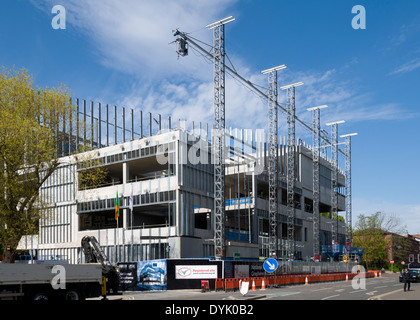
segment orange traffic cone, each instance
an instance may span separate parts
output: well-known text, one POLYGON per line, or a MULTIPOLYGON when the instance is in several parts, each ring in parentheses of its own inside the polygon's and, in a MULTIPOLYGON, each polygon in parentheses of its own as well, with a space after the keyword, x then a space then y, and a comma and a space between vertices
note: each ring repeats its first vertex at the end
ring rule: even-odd
POLYGON ((265 290, 266 289, 265 286, 265 280, 263 277, 261 290, 265 290))
POLYGON ((308 285, 308 277, 306 275, 305 281, 305 285, 308 285))
POLYGON ((375 278, 377 278, 377 272, 373 273, 375 274, 375 278))
POLYGON ((255 281, 253 278, 252 286, 252 290, 255 291, 256 289, 255 285, 255 281))
POLYGON ((348 281, 348 274, 346 274, 346 280, 344 281, 348 281))

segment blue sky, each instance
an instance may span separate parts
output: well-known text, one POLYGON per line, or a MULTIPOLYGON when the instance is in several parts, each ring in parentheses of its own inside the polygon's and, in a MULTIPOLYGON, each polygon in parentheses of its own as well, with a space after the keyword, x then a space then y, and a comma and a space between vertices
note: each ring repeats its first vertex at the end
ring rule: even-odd
MULTIPOLYGON (((296 89, 297 115, 304 121, 311 122, 311 115, 306 108, 323 104, 330 106, 321 113, 323 129, 328 121, 346 120, 339 128, 339 134, 358 132, 352 143, 353 221, 361 214, 369 214, 380 211, 400 217, 410 233, 420 233, 420 172, 419 168, 420 106, 420 2, 415 0, 329 0, 259 1, 187 0, 172 1, 106 0, 2 0, 0 7, 0 65, 28 69, 39 86, 55 86, 62 83, 68 86, 74 97, 150 111, 185 119, 211 123, 213 116, 212 65, 191 51, 188 57, 177 59, 172 31, 177 28, 208 44, 212 43, 212 34, 204 26, 232 14, 237 20, 226 27, 226 51, 238 72, 258 85, 266 87, 266 78, 260 71, 285 63, 288 68, 279 72, 279 86, 303 80, 305 85, 296 89), (54 30, 51 25, 53 5, 66 7, 66 30, 54 30), (361 4, 366 8, 366 30, 352 29, 352 7, 361 4)), ((267 121, 266 104, 228 76, 226 104, 227 126, 242 128, 265 128, 267 121)), ((311 136, 305 130, 297 128, 297 134, 311 144, 311 136)), ((280 131, 284 133, 285 117, 280 114, 280 131)), ((279 102, 285 102, 285 93, 279 90, 279 102)))

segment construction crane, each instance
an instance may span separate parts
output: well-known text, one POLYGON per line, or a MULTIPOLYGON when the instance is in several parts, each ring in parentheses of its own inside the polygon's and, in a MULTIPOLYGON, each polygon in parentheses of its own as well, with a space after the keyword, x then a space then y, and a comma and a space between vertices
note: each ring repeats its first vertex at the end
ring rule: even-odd
MULTIPOLYGON (((209 52, 198 44, 189 34, 177 30, 173 31, 176 38, 178 56, 188 56, 188 46, 191 45, 201 53, 204 57, 214 61, 214 67, 215 83, 214 87, 215 93, 215 127, 216 131, 215 148, 215 255, 218 259, 224 255, 224 214, 225 210, 224 195, 224 168, 223 149, 224 145, 222 135, 225 123, 225 103, 224 98, 225 89, 224 85, 226 72, 236 79, 246 87, 269 103, 269 112, 273 120, 272 108, 277 108, 284 112, 288 117, 288 122, 293 124, 289 125, 288 135, 293 137, 295 121, 312 133, 314 129, 296 116, 294 108, 294 88, 302 83, 291 85, 287 89, 291 100, 293 95, 293 105, 289 103, 287 109, 279 104, 273 93, 273 88, 270 87, 267 94, 262 91, 254 84, 237 73, 236 71, 225 64, 225 42, 224 25, 235 20, 231 16, 206 26, 208 29, 214 29, 214 38, 213 53, 209 52)), ((290 196, 290 205, 288 202, 288 239, 290 243, 288 246, 288 255, 293 257, 294 249, 294 211, 292 204, 294 176, 289 175, 289 185, 288 199, 290 196)), ((273 204, 270 208, 270 242, 269 254, 275 256, 277 244, 273 242, 276 235, 276 209, 273 204)), ((326 136, 319 136, 327 144, 331 144, 326 136)), ((275 141, 274 131, 273 135, 269 137, 269 141, 275 141)), ((270 188, 274 186, 274 177, 271 178, 272 184, 270 188)), ((342 150, 338 149, 339 153, 345 154, 342 150)), ((274 119, 271 124, 274 129, 274 119)), ((274 77, 270 80, 272 85, 274 77)), ((295 166, 292 162, 290 166, 295 166)))
MULTIPOLYGON (((250 81, 246 79, 239 74, 233 69, 227 65, 225 65, 225 72, 229 74, 254 93, 265 101, 269 101, 270 97, 262 91, 254 84, 250 81)), ((182 32, 178 30, 174 30, 174 36, 177 37, 176 41, 179 47, 180 43, 186 44, 182 42, 183 41, 178 42, 179 39, 183 39, 188 45, 192 45, 200 53, 206 58, 213 60, 214 59, 213 54, 208 51, 199 45, 188 33, 182 32)), ((309 125, 296 116, 295 117, 296 122, 311 132, 313 131, 310 125, 309 125)), ((286 108, 281 105, 277 100, 275 104, 286 116, 288 113, 286 108)), ((325 136, 321 138, 327 143, 325 144, 330 144, 330 140, 325 136)), ((344 155, 346 154, 339 148, 339 152, 344 155)), ((178 46, 177 51, 178 53, 179 48, 178 46)), ((187 56, 187 54, 181 56, 187 56)))
POLYGON ((102 272, 103 276, 107 279, 107 288, 111 289, 113 294, 117 294, 120 282, 119 281, 119 273, 117 269, 110 263, 105 254, 101 248, 97 240, 94 236, 84 236, 81 241, 81 245, 85 256, 86 263, 100 263, 102 266, 102 272))
POLYGON ((213 42, 214 76, 214 117, 215 121, 214 130, 215 128, 213 145, 214 147, 214 176, 215 188, 214 192, 215 242, 215 258, 221 258, 225 256, 225 161, 224 157, 225 139, 225 50, 225 25, 235 20, 232 16, 231 16, 205 26, 214 32, 213 42))

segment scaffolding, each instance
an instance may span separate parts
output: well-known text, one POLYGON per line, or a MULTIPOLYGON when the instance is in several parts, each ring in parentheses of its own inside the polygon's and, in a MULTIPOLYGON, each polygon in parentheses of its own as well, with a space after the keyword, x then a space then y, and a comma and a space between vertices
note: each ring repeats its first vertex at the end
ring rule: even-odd
POLYGON ((294 192, 296 176, 295 174, 296 170, 295 162, 296 152, 295 120, 296 119, 295 94, 295 87, 303 85, 302 81, 294 84, 281 87, 282 90, 287 90, 287 170, 286 174, 287 186, 287 237, 286 254, 288 259, 294 259, 295 251, 295 207, 294 200, 295 192, 294 192))
POLYGON ((345 139, 345 191, 346 195, 345 199, 346 203, 346 231, 347 237, 346 242, 347 244, 352 243, 353 236, 352 235, 352 209, 351 186, 351 137, 357 135, 357 133, 350 133, 352 134, 341 135, 340 137, 345 139))
POLYGON ((213 48, 214 70, 214 111, 215 119, 214 154, 214 172, 215 190, 214 194, 215 220, 215 257, 220 258, 224 257, 225 251, 225 161, 224 157, 225 133, 225 43, 225 24, 236 20, 231 16, 208 25, 206 27, 213 30, 213 48))
MULTIPOLYGON (((338 125, 345 122, 341 120, 331 123, 327 123, 327 126, 331 126, 331 219, 334 219, 335 216, 338 222, 338 125)), ((331 223, 332 231, 332 244, 338 244, 337 227, 335 223, 331 223)))
MULTIPOLYGON (((278 151, 275 146, 277 137, 278 121, 278 109, 284 112, 287 118, 287 145, 288 150, 286 175, 287 187, 287 229, 286 254, 289 259, 293 259, 295 248, 295 194, 296 166, 295 168, 296 146, 295 128, 296 122, 314 134, 314 204, 315 211, 319 211, 319 206, 315 205, 319 200, 319 177, 319 155, 326 155, 320 151, 331 144, 332 150, 332 169, 331 216, 337 215, 338 207, 337 184, 338 166, 338 153, 345 154, 338 147, 337 135, 339 131, 332 132, 331 143, 325 130, 321 130, 319 124, 310 126, 296 116, 295 103, 295 87, 304 83, 297 83, 280 88, 287 91, 287 103, 285 108, 276 101, 274 84, 277 80, 277 74, 274 74, 275 68, 264 70, 269 76, 269 86, 266 94, 250 81, 244 78, 236 72, 235 68, 224 65, 224 24, 233 21, 232 16, 206 26, 210 29, 214 29, 214 44, 212 48, 213 52, 205 50, 190 35, 176 30, 173 35, 184 41, 178 41, 178 49, 183 53, 183 47, 189 44, 205 57, 214 61, 215 67, 215 113, 216 127, 221 117, 220 93, 224 91, 224 84, 220 85, 219 71, 225 71, 236 79, 243 85, 269 103, 269 141, 267 170, 269 178, 269 224, 270 228, 269 235, 269 256, 276 256, 278 247, 277 223, 278 202, 276 200, 278 188, 278 177, 273 174, 277 164, 273 161, 278 151)), ((214 195, 218 200, 215 210, 216 226, 215 242, 218 256, 222 256, 222 230, 224 221, 222 204, 220 192, 214 195)), ((315 214, 314 223, 314 237, 317 243, 319 240, 319 223, 318 214, 315 214)), ((333 241, 337 242, 337 234, 334 224, 332 224, 333 241)), ((223 184, 222 180, 215 177, 215 185, 217 189, 223 184)), ((314 255, 319 254, 319 245, 314 244, 314 255)), ((219 141, 215 140, 214 146, 217 153, 219 141)), ((216 153, 216 159, 221 159, 216 153)), ((223 117, 224 115, 224 103, 223 105, 223 117)), ((216 165, 221 162, 215 161, 216 165)), ((221 170, 217 171, 222 174, 221 170)))
POLYGON ((262 73, 268 75, 268 110, 269 129, 268 136, 269 134, 268 145, 268 165, 269 187, 269 241, 268 245, 269 249, 269 256, 272 258, 276 258, 278 249, 277 220, 278 208, 278 124, 277 99, 278 95, 277 86, 277 71, 287 68, 284 64, 280 66, 262 71, 262 73))
POLYGON ((320 218, 319 214, 320 196, 320 177, 319 173, 320 161, 320 142, 321 138, 320 117, 320 110, 325 108, 328 106, 324 105, 316 107, 310 108, 309 107, 308 111, 312 111, 313 115, 313 120, 312 124, 313 132, 313 253, 314 259, 319 259, 320 255, 320 241, 319 228, 320 218))

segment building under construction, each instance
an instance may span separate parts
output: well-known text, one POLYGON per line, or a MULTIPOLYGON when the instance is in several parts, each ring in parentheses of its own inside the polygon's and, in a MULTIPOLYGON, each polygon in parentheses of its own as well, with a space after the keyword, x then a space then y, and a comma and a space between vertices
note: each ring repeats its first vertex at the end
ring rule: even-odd
POLYGON ((111 262, 138 261, 166 258, 183 258, 206 257, 244 259, 255 259, 266 257, 288 260, 338 258, 351 244, 351 163, 350 135, 346 135, 345 152, 338 148, 338 122, 331 123, 331 138, 320 126, 320 110, 326 106, 309 108, 313 113, 313 123, 310 127, 295 116, 295 88, 303 84, 297 83, 282 87, 287 93, 287 102, 285 107, 277 103, 277 73, 284 65, 262 71, 269 77, 267 94, 225 65, 225 25, 235 20, 230 17, 206 26, 215 32, 212 53, 203 50, 187 33, 175 31, 178 55, 187 56, 189 47, 214 61, 214 96, 215 122, 209 125, 162 118, 159 114, 145 114, 141 111, 75 100, 77 119, 90 126, 82 132, 63 127, 63 134, 70 138, 60 146, 60 167, 42 186, 40 195, 42 202, 51 204, 40 222, 38 235, 22 237, 19 249, 28 249, 39 257, 63 257, 73 263, 84 261, 80 245, 83 236, 95 236, 111 262), (268 127, 259 130, 227 129, 225 123, 225 72, 229 73, 268 103, 268 127), (106 174, 102 182, 88 185, 82 175, 99 167, 106 174), (295 126, 297 122, 314 133, 311 145, 295 137, 295 126), (283 111, 287 122, 287 137, 278 137, 278 110, 283 111), (338 168, 338 155, 345 155, 345 173, 338 168), (81 145, 88 146, 89 152, 75 154, 81 145), (346 211, 345 220, 337 213, 346 211), (327 150, 331 150, 331 157, 327 159, 327 150), (119 206, 119 217, 115 214, 119 206))
MULTIPOLYGON (((81 154, 71 155, 71 144, 63 146, 59 169, 42 185, 41 199, 50 206, 40 222, 38 235, 22 237, 19 249, 28 249, 40 259, 64 257, 74 264, 83 260, 80 244, 85 235, 95 236, 111 261, 137 261, 168 258, 215 257, 214 185, 213 130, 206 125, 167 120, 163 121, 160 116, 150 114, 146 117, 140 112, 137 118, 131 113, 126 120, 124 108, 111 110, 92 103, 87 109, 84 101, 77 106, 80 117, 95 124, 96 129, 91 138, 81 138, 79 143, 88 141, 92 147, 94 158, 91 151, 81 154), (80 180, 84 172, 100 166, 107 174, 101 185, 87 185, 80 180), (121 215, 115 220, 115 211, 117 195, 121 215), (115 124, 131 122, 132 126, 120 126, 115 124), (104 120, 112 117, 121 121, 111 122, 104 120)), ((269 256, 268 244, 270 231, 269 210, 268 148, 267 135, 264 130, 249 130, 231 129, 225 133, 225 188, 224 257, 256 258, 269 256)), ((286 247, 293 245, 293 259, 307 259, 313 257, 313 149, 301 140, 297 140, 293 155, 295 164, 295 178, 293 192, 293 221, 294 237, 292 245, 288 243, 288 227, 287 172, 288 147, 284 137, 278 143, 277 232, 277 257, 287 259, 286 247)), ((331 215, 331 163, 321 151, 319 177, 320 188, 319 199, 319 247, 333 243, 346 244, 346 226, 342 219, 331 215)), ((339 170, 337 194, 338 211, 345 211, 345 175, 339 170)))

